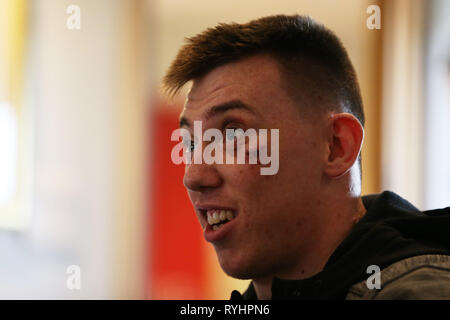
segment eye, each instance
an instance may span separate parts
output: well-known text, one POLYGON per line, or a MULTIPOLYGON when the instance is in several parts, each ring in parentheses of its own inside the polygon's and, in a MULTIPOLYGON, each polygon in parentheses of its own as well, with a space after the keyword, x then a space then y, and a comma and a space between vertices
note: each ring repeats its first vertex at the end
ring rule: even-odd
POLYGON ((244 130, 240 128, 239 128, 230 127, 226 128, 226 139, 230 141, 233 140, 239 140, 243 135, 244 137, 244 130))
POLYGON ((184 144, 187 153, 190 153, 194 151, 195 147, 198 144, 190 137, 183 137, 183 141, 181 142, 184 144))

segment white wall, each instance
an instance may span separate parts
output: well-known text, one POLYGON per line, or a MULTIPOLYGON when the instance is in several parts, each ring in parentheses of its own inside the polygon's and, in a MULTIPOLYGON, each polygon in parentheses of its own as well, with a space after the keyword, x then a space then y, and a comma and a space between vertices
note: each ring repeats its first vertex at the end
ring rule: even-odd
POLYGON ((130 208, 128 204, 143 201, 138 195, 118 193, 120 181, 131 181, 133 189, 142 190, 144 179, 127 179, 127 175, 144 177, 140 147, 143 143, 145 110, 138 92, 133 100, 127 100, 130 113, 124 112, 123 102, 132 88, 120 89, 120 79, 128 61, 123 61, 121 45, 125 36, 120 30, 126 10, 135 10, 127 3, 117 0, 35 0, 30 2, 29 33, 30 41, 27 97, 26 107, 33 109, 35 131, 34 170, 35 178, 32 222, 24 231, 0 231, 0 299, 23 298, 43 299, 52 298, 58 299, 79 298, 87 299, 145 297, 145 247, 142 241, 145 237, 144 206, 139 203, 130 208), (81 30, 66 29, 67 8, 71 3, 81 7, 81 30), (68 290, 66 268, 72 264, 81 266, 81 290, 68 290), (127 162, 118 164, 117 156, 128 143, 133 139, 135 148, 128 148, 127 162), (141 122, 120 122, 123 116, 142 119, 141 122), (136 133, 122 137, 132 124, 136 133), (134 247, 117 250, 121 243, 134 247), (124 231, 135 226, 142 226, 131 231, 124 231))
POLYGON ((385 25, 383 43, 384 54, 383 61, 383 108, 382 131, 382 188, 392 190, 404 197, 420 209, 425 210, 448 206, 450 205, 450 78, 448 68, 450 57, 450 24, 448 18, 450 11, 450 2, 443 0, 426 1, 416 0, 398 0, 385 3, 385 25))
POLYGON ((424 83, 423 78, 424 68, 423 63, 424 59, 426 2, 419 0, 398 0, 385 2, 383 21, 383 97, 381 129, 382 150, 381 155, 381 171, 382 189, 394 191, 421 209, 424 205, 423 175, 424 133, 424 123, 423 119, 424 111, 424 83))
POLYGON ((424 121, 425 125, 425 179, 424 183, 425 203, 425 208, 429 209, 440 207, 450 206, 450 88, 450 22, 449 18, 450 12, 450 2, 443 0, 430 1, 428 29, 428 40, 426 44, 426 63, 427 69, 425 74, 426 84, 425 117, 424 121))

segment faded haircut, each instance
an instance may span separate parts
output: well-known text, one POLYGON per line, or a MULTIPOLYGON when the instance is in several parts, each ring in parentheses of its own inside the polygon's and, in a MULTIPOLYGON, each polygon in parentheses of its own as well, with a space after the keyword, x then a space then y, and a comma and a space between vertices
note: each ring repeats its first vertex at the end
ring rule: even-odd
MULTIPOLYGON (((233 23, 221 23, 214 27, 210 28, 195 36, 187 39, 170 66, 163 80, 163 88, 169 95, 173 96, 188 82, 205 75, 217 67, 259 54, 268 54, 278 62, 282 76, 283 86, 293 99, 303 106, 306 112, 310 114, 318 114, 324 110, 334 110, 353 114, 364 127, 365 119, 359 86, 354 68, 342 43, 334 33, 308 16, 296 15, 276 15, 260 18, 243 24, 233 23)), ((361 157, 358 161, 361 169, 361 157)))

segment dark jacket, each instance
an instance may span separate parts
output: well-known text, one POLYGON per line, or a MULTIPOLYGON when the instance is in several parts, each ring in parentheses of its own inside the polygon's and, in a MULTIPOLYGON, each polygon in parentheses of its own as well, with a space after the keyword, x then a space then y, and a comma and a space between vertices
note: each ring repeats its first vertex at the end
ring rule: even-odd
MULTIPOLYGON (((272 285, 272 299, 435 299, 450 298, 450 207, 422 212, 394 193, 386 191, 378 195, 363 196, 363 203, 367 210, 363 218, 355 225, 350 233, 334 252, 321 272, 310 278, 299 280, 285 280, 274 278, 272 285), (381 287, 374 288, 366 283, 373 281, 373 271, 368 272, 368 266, 378 266, 380 271, 379 276, 381 287)), ((253 284, 251 284, 243 295, 234 290, 230 299, 257 299, 253 284)))

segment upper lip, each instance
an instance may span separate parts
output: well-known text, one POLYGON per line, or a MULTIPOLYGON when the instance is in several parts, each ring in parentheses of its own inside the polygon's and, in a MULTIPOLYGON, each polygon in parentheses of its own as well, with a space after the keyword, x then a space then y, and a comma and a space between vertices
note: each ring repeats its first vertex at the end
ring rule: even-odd
POLYGON ((236 211, 235 209, 229 206, 226 206, 217 204, 202 204, 200 205, 196 205, 195 208, 200 211, 206 211, 214 209, 225 210, 229 210, 236 211))

